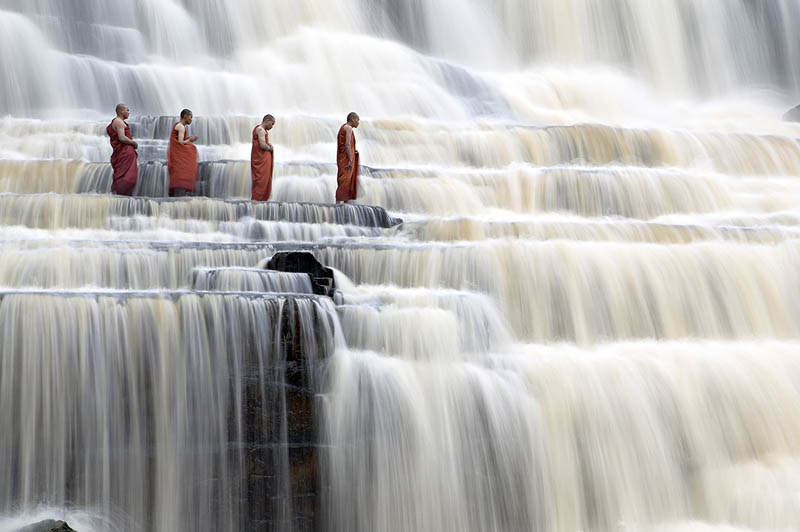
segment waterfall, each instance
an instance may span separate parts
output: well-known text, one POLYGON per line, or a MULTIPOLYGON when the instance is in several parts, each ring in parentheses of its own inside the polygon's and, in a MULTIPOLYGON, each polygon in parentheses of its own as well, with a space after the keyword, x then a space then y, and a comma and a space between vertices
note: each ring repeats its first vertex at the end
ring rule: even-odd
POLYGON ((276 530, 293 530, 287 473, 292 450, 283 445, 292 414, 289 405, 298 391, 288 385, 287 373, 297 349, 312 368, 316 359, 328 355, 340 340, 332 304, 328 300, 271 298, 254 296, 118 292, 90 294, 85 292, 4 293, 0 302, 0 345, 3 351, 0 396, 3 403, 0 470, 8 481, 0 489, 1 511, 34 509, 39 505, 83 507, 114 519, 115 530, 176 529, 210 526, 222 530, 238 530, 254 516, 264 515, 276 530), (294 333, 295 320, 303 329, 294 333))
MULTIPOLYGON (((127 99, 136 112, 176 113, 187 99, 200 113, 252 111, 263 96, 278 107, 294 107, 324 114, 344 105, 379 103, 388 111, 442 117, 467 116, 472 109, 468 99, 449 89, 461 81, 436 59, 477 68, 491 66, 511 75, 534 63, 607 65, 620 70, 631 70, 666 88, 684 91, 725 91, 749 82, 772 83, 797 91, 800 79, 794 68, 800 57, 800 48, 791 31, 800 21, 800 8, 794 0, 776 0, 764 6, 744 0, 689 3, 678 0, 620 0, 600 7, 590 0, 502 0, 499 4, 483 0, 449 0, 445 2, 415 2, 396 7, 390 2, 347 1, 334 8, 323 2, 279 2, 267 8, 255 0, 243 0, 221 7, 212 2, 140 2, 134 5, 119 1, 78 4, 49 1, 5 0, 0 4, 6 85, 0 105, 0 113, 43 111, 53 106, 64 109, 109 109, 120 99, 127 99), (349 50, 347 74, 335 66, 344 57, 329 50, 349 50), (48 83, 43 71, 61 80, 58 84, 48 83), (356 82, 349 92, 342 90, 347 80, 356 82), (252 68, 257 64, 269 65, 267 70, 252 68), (479 47, 474 44, 474 35, 481 35, 479 47), (180 95, 170 87, 183 85, 180 95), (423 86, 431 88, 422 100, 423 86)), ((485 92, 490 109, 504 100, 497 90, 485 92)), ((510 82, 499 90, 529 89, 536 96, 536 88, 510 82)), ((474 84, 493 85, 479 75, 474 84)))
POLYGON ((0 0, 0 461, 0 532, 13 532, 42 519, 65 519, 78 532, 171 532, 185 530, 322 532, 749 532, 800 528, 800 179, 800 123, 781 119, 800 97, 800 0, 228 0, 0 0), (182 107, 194 110, 190 133, 198 136, 198 183, 195 197, 168 198, 167 139, 182 107), (118 102, 129 104, 132 135, 139 144, 139 177, 133 197, 112 196, 108 125, 118 102), (360 113, 358 203, 336 204, 335 133, 350 110, 360 113), (275 172, 271 202, 252 202, 249 162, 253 128, 266 112, 274 115, 275 172), (327 268, 322 273, 269 270, 278 252, 306 252, 327 268), (319 289, 333 275, 336 290, 319 289))
POLYGON ((217 269, 199 268, 194 271, 193 289, 205 291, 212 290, 266 292, 301 294, 313 294, 311 280, 308 274, 302 273, 283 272, 252 268, 221 268, 217 269))
POLYGON ((495 371, 486 371, 469 363, 448 363, 444 372, 416 361, 358 352, 340 359, 334 388, 340 391, 329 412, 332 497, 326 518, 340 530, 617 530, 621 522, 635 530, 652 530, 652 523, 677 523, 688 516, 717 523, 746 523, 742 530, 792 529, 800 515, 791 493, 796 484, 798 427, 796 414, 775 405, 797 405, 798 344, 641 343, 590 348, 532 346, 519 353, 499 355, 486 363, 495 371))

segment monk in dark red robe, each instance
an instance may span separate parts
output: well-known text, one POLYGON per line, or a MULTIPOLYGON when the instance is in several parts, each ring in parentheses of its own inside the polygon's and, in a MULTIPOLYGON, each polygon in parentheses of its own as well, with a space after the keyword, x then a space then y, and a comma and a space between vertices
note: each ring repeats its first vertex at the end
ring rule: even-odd
POLYGON ((110 138, 110 143, 113 151, 110 160, 113 171, 113 180, 111 188, 111 192, 115 194, 131 196, 135 188, 138 177, 137 150, 139 145, 132 138, 130 128, 126 121, 129 116, 129 108, 123 104, 117 104, 116 109, 116 117, 109 125, 106 130, 110 138))
POLYGON ((337 136, 337 182, 338 184, 335 198, 337 203, 356 199, 358 186, 359 154, 356 148, 356 142, 353 129, 357 128, 360 122, 360 118, 356 113, 352 112, 347 115, 347 122, 341 126, 337 136))
POLYGON ((254 128, 252 135, 251 164, 252 190, 251 199, 255 201, 268 201, 271 195, 272 180, 274 165, 274 153, 272 145, 269 142, 268 131, 271 130, 275 123, 275 119, 272 115, 268 114, 263 117, 261 123, 254 128))
POLYGON ((180 121, 173 125, 170 137, 167 153, 167 164, 169 176, 169 196, 184 196, 194 191, 198 173, 198 157, 197 148, 193 143, 198 140, 198 136, 188 136, 188 126, 192 123, 193 113, 187 109, 182 109, 180 117, 180 121))

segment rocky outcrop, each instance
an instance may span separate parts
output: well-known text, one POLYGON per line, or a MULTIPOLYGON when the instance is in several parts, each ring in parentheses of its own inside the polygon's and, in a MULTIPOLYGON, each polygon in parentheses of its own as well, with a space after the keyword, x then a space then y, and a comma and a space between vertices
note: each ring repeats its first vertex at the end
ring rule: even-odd
POLYGON ((310 276, 312 287, 314 294, 325 296, 333 298, 335 293, 335 288, 334 273, 332 269, 324 266, 310 252, 277 252, 266 265, 266 269, 294 273, 305 273, 310 276))
POLYGON ((800 122, 800 104, 786 113, 782 118, 786 121, 800 122))
POLYGON ((235 443, 242 448, 246 474, 242 480, 245 488, 241 504, 245 525, 241 532, 289 531, 296 532, 313 532, 321 529, 318 513, 318 458, 321 451, 320 437, 317 433, 318 421, 315 412, 315 398, 319 392, 320 363, 332 354, 334 346, 326 332, 332 324, 323 322, 331 317, 318 313, 313 324, 300 318, 303 311, 300 299, 285 299, 279 323, 281 363, 266 372, 274 375, 274 379, 262 378, 262 361, 250 352, 243 362, 244 372, 253 376, 244 379, 242 409, 244 416, 242 441, 235 443))
POLYGON ((45 520, 38 523, 33 524, 20 529, 16 532, 76 532, 65 521, 45 520))

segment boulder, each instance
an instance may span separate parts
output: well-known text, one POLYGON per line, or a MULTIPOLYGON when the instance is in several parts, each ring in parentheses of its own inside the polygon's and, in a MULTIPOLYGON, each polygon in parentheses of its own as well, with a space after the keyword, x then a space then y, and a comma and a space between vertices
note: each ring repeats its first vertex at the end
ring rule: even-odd
POLYGON ((335 288, 334 273, 332 269, 322 265, 310 252, 277 252, 266 265, 266 269, 294 273, 305 273, 310 275, 313 292, 318 295, 321 295, 333 298, 336 292, 335 288))
POLYGON ((17 531, 18 532, 75 532, 65 521, 45 520, 31 525, 29 525, 17 531))

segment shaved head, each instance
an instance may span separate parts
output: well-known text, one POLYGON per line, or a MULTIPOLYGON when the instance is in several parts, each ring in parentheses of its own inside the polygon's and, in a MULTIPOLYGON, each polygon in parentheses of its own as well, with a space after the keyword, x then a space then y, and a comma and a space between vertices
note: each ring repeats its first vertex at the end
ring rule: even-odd
POLYGON ((350 112, 347 116, 347 125, 348 125, 353 128, 358 128, 360 122, 360 118, 358 114, 354 112, 350 112))
POLYGON ((269 114, 265 114, 262 120, 262 122, 265 122, 270 121, 275 122, 276 121, 273 115, 269 114))
POLYGON ((123 103, 120 103, 116 105, 115 111, 118 118, 126 119, 129 117, 130 113, 129 109, 127 105, 123 103))

